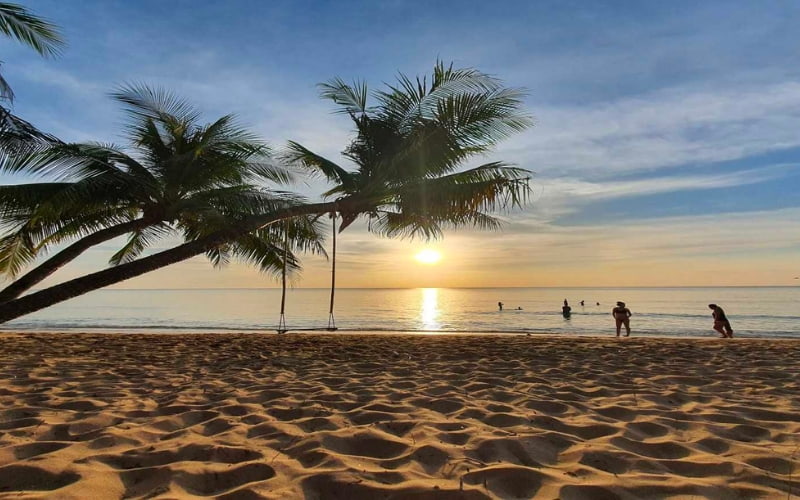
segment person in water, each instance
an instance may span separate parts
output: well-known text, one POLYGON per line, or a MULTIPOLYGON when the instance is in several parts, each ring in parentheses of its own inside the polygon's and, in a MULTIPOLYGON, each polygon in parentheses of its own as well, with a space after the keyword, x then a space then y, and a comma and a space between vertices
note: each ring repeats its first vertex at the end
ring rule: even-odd
POLYGON ((503 306, 505 305, 501 302, 498 302, 498 305, 499 311, 503 311, 503 306))
POLYGON ((712 311, 712 316, 714 320, 713 329, 721 334, 721 338, 733 338, 733 331, 730 323, 723 309, 715 304, 708 304, 708 306, 712 311))
POLYGON ((568 303, 567 299, 564 299, 564 304, 562 308, 562 314, 565 318, 569 318, 571 314, 571 308, 568 303))
POLYGON ((616 336, 619 337, 621 332, 621 326, 624 325, 626 330, 626 337, 630 336, 630 322, 629 320, 632 315, 631 311, 626 307, 625 303, 620 301, 616 303, 616 307, 612 311, 612 315, 615 319, 616 325, 616 336))

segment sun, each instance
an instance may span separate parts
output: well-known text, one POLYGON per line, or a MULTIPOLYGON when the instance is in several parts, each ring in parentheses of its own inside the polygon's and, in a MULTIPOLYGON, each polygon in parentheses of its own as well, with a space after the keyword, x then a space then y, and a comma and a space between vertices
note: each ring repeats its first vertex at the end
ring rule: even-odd
POLYGON ((437 251, 429 249, 426 249, 419 252, 415 255, 415 259, 422 264, 426 264, 430 265, 438 263, 442 257, 441 253, 437 251))

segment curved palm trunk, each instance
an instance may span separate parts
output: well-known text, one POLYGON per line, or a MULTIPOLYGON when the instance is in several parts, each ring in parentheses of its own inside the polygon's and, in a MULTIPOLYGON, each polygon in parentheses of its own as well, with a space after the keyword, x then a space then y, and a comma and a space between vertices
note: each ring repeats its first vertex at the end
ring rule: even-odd
POLYGON ((323 214, 337 209, 337 202, 330 202, 305 205, 281 210, 271 214, 255 217, 235 227, 213 233, 207 236, 132 262, 123 264, 68 281, 0 305, 0 324, 78 296, 146 273, 193 257, 259 228, 290 217, 315 214, 323 214))
POLYGON ((68 246, 45 261, 15 281, 0 292, 0 304, 16 299, 25 292, 48 277, 91 247, 109 240, 152 224, 152 220, 143 218, 107 228, 87 236, 68 246))

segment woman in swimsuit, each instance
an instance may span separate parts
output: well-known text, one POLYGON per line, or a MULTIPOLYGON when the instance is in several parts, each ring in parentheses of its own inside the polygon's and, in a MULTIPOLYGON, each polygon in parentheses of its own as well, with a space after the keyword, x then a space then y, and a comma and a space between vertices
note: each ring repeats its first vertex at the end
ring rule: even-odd
POLYGON ((624 325, 626 330, 626 337, 630 336, 630 323, 629 319, 632 315, 631 311, 626 307, 624 302, 616 302, 617 306, 612 310, 612 315, 615 319, 616 323, 616 336, 619 337, 620 336, 621 326, 624 325))
POLYGON ((733 338, 733 332, 730 323, 725 314, 724 310, 716 304, 709 304, 708 306, 712 311, 712 316, 714 320, 713 329, 721 334, 721 338, 733 338))

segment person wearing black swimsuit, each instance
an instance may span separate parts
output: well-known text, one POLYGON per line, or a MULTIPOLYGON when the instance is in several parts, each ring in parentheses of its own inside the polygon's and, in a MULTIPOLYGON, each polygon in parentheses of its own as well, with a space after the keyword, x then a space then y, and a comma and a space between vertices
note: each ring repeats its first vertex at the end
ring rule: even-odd
POLYGON ((729 321, 723 309, 715 304, 708 304, 708 306, 712 311, 712 316, 714 320, 713 329, 721 334, 721 338, 733 338, 733 331, 729 321))
POLYGON ((624 325, 626 330, 626 337, 630 336, 630 323, 629 319, 632 315, 631 311, 626 307, 624 302, 616 302, 617 306, 612 310, 612 315, 615 319, 616 325, 616 336, 619 337, 621 330, 621 326, 624 325))

